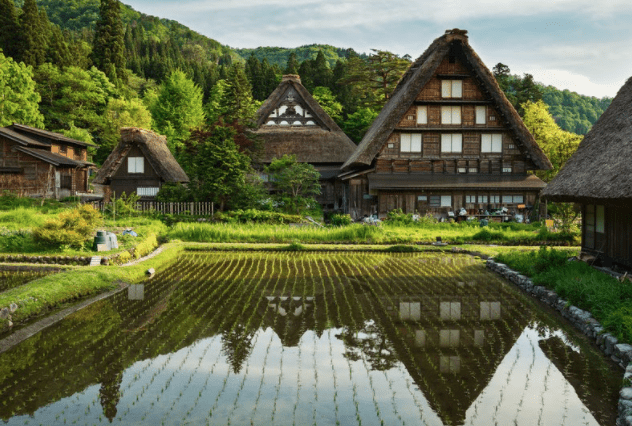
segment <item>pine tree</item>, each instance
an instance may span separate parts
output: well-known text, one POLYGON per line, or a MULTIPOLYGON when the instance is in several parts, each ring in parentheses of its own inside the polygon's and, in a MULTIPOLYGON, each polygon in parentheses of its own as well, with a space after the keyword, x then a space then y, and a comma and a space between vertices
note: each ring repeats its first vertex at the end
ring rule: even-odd
POLYGON ((298 74, 299 66, 300 66, 296 56, 295 52, 291 52, 288 59, 286 67, 284 71, 285 74, 298 74))
POLYGON ((48 31, 49 21, 43 22, 37 7, 35 0, 25 0, 19 20, 20 24, 20 30, 22 45, 22 54, 17 57, 27 65, 37 66, 45 62, 46 51, 48 43, 46 37, 48 31))
POLYGON ((330 87, 333 75, 331 70, 322 50, 319 51, 312 65, 313 69, 313 85, 316 87, 330 87))
POLYGON ((19 38, 20 34, 16 8, 14 4, 13 0, 0 0, 0 47, 6 56, 15 58, 19 51, 20 40, 19 38))
POLYGON ((115 81, 118 79, 125 80, 124 32, 124 30, 121 18, 120 4, 118 0, 101 0, 100 11, 100 17, 96 24, 93 43, 93 49, 92 58, 95 65, 107 75, 110 80, 115 81))
POLYGON ((237 121, 243 123, 247 123, 253 120, 257 109, 253 101, 251 86, 247 78, 242 65, 238 64, 234 64, 229 68, 227 78, 227 86, 225 90, 225 95, 220 104, 220 109, 226 112, 224 118, 224 123, 230 123, 237 121))
POLYGON ((73 61, 68 44, 66 42, 62 30, 56 25, 52 24, 50 27, 49 38, 46 54, 46 62, 50 62, 60 67, 64 67, 73 65, 73 61))

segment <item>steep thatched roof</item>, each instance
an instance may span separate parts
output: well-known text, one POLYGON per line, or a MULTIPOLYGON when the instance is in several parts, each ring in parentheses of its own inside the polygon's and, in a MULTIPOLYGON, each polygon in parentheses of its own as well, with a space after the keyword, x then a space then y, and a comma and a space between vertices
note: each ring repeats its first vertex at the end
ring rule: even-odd
POLYGON ((298 162, 319 163, 344 163, 355 150, 356 146, 322 108, 302 84, 299 77, 295 75, 285 75, 279 85, 262 105, 258 111, 259 116, 255 133, 264 143, 264 151, 263 162, 269 163, 275 158, 288 154, 296 155, 298 162), (290 88, 294 90, 301 99, 297 100, 312 113, 312 118, 316 125, 304 126, 267 126, 266 123, 269 117, 284 100, 290 88))
POLYGON ((620 90, 610 105, 581 142, 578 149, 571 157, 563 168, 542 193, 544 197, 554 201, 597 202, 608 200, 628 203, 632 201, 632 79, 631 77, 620 90))
POLYGON ((542 170, 548 170, 552 168, 551 163, 539 147, 517 113, 500 88, 493 75, 470 46, 465 31, 456 29, 447 31, 444 35, 436 39, 429 47, 410 67, 401 80, 386 104, 365 135, 354 154, 349 158, 343 166, 344 171, 354 167, 365 167, 370 165, 397 125, 402 117, 409 109, 422 89, 430 80, 446 55, 452 51, 464 60, 465 65, 470 68, 479 83, 493 101, 495 106, 508 125, 518 143, 523 146, 537 167, 542 170))
POLYGON ((124 162, 125 158, 133 146, 137 146, 141 151, 146 159, 161 178, 166 182, 176 183, 180 182, 182 183, 189 182, 189 179, 169 150, 167 145, 166 138, 144 129, 130 127, 121 129, 121 140, 106 160, 94 179, 94 183, 101 184, 109 184, 110 179, 124 162))

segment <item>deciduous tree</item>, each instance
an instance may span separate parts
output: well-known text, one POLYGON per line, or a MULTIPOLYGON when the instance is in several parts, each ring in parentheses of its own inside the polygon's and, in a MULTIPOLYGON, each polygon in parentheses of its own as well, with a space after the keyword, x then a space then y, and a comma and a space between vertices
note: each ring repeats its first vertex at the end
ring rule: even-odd
POLYGON ((149 107, 154 123, 154 129, 167 136, 170 148, 174 153, 183 146, 183 142, 190 137, 192 129, 200 128, 204 123, 205 117, 201 89, 190 80, 182 70, 176 70, 162 83, 156 96, 150 101, 149 107))
POLYGON ((527 102, 523 104, 524 114, 523 122, 533 135, 537 143, 547 156, 553 165, 553 169, 549 171, 538 171, 536 174, 548 183, 559 171, 570 157, 577 149, 582 137, 578 135, 562 130, 555 122, 548 110, 548 106, 540 100, 536 102, 527 102))
POLYGON ((32 77, 32 68, 22 63, 16 63, 11 57, 6 57, 0 51, 0 127, 9 125, 14 122, 37 127, 43 127, 44 121, 44 116, 40 113, 38 105, 41 99, 40 95, 36 92, 36 85, 32 77))

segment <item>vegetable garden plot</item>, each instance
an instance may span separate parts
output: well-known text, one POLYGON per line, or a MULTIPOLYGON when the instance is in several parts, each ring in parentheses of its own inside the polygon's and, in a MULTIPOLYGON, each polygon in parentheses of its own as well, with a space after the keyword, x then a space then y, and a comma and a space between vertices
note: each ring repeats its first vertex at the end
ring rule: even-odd
POLYGON ((478 424, 611 424, 615 423, 620 375, 586 341, 484 267, 480 261, 463 255, 372 253, 221 253, 185 254, 161 273, 112 297, 95 303, 0 356, 0 417, 9 424, 195 424, 348 425, 371 424, 407 425, 478 424))

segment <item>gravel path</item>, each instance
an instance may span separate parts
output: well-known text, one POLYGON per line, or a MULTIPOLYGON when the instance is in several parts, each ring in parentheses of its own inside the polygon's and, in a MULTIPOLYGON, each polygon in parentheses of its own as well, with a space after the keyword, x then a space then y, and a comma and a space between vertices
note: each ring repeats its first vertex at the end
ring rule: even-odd
POLYGON ((135 265, 151 258, 159 254, 165 249, 165 245, 161 245, 155 250, 149 254, 145 256, 126 263, 119 266, 125 267, 135 265))

